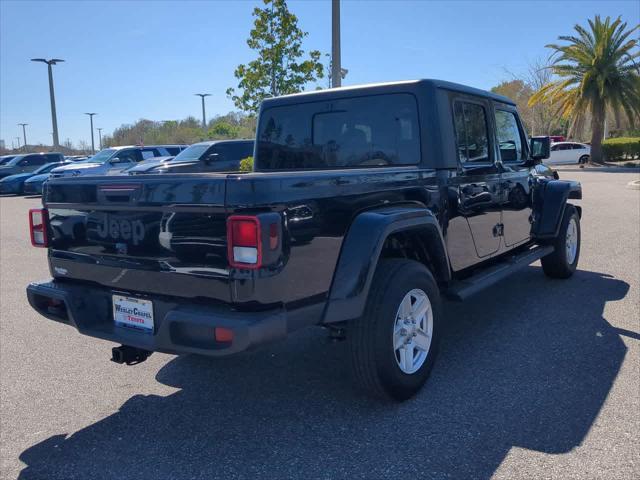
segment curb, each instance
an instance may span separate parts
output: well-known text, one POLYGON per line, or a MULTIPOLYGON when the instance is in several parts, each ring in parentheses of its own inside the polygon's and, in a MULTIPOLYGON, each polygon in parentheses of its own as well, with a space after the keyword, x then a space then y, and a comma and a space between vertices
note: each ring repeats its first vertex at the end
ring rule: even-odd
POLYGON ((640 190, 640 180, 634 180, 636 181, 632 181, 627 184, 627 188, 634 190, 640 190))

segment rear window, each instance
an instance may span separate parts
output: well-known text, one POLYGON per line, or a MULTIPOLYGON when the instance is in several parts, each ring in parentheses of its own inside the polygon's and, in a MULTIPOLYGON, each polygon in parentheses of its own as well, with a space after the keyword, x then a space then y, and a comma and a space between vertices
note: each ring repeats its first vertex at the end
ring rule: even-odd
POLYGON ((268 108, 261 113, 258 140, 256 166, 260 170, 354 168, 363 167, 418 164, 420 160, 420 135, 416 100, 411 94, 390 94, 268 108))

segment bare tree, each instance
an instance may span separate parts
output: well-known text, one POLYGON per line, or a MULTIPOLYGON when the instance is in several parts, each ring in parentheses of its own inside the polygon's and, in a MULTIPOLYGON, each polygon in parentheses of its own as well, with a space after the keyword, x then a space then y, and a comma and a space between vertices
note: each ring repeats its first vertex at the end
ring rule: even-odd
POLYGON ((89 146, 88 142, 84 140, 80 140, 78 143, 79 150, 83 151, 83 153, 87 153, 88 152, 90 147, 89 146))

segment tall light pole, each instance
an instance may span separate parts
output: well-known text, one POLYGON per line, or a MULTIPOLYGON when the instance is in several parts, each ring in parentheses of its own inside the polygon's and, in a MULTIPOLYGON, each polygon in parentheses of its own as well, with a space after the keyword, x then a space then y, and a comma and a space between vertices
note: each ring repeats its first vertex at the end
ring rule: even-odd
POLYGON ((211 94, 205 93, 197 93, 193 95, 199 96, 201 97, 202 103, 202 117, 203 131, 206 131, 206 124, 205 103, 205 97, 210 96, 211 96, 211 94))
POLYGON ((341 63, 340 32, 340 0, 332 0, 332 42, 331 65, 331 87, 341 87, 341 80, 342 76, 341 63))
POLYGON ((53 137, 54 147, 59 147, 59 142, 56 111, 54 89, 53 83, 52 66, 65 61, 61 59, 52 59, 48 60, 41 58, 35 58, 30 60, 36 62, 41 62, 47 64, 48 68, 49 87, 50 93, 51 111, 52 119, 53 137))
POLYGON ((26 153, 27 151, 27 146, 26 133, 26 129, 25 127, 29 124, 25 123, 20 123, 16 125, 22 126, 23 131, 24 149, 26 153))
POLYGON ((93 118, 93 116, 97 114, 98 113, 93 112, 89 113, 84 113, 90 117, 91 135, 91 140, 92 154, 95 154, 94 137, 93 118))
POLYGON ((17 137, 13 137, 17 140, 17 150, 21 149, 20 148, 20 138, 18 135, 17 137))
POLYGON ((101 132, 103 128, 97 128, 99 135, 99 150, 102 150, 102 145, 101 132))

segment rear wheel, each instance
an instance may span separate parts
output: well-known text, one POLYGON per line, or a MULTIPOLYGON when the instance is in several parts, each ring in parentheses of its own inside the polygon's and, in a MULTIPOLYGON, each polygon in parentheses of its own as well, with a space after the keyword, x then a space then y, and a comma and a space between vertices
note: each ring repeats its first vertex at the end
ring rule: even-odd
POLYGON ((588 155, 584 155, 579 158, 579 164, 584 165, 588 163, 590 158, 590 156, 588 155))
POLYGON ((441 303, 438 287, 432 275, 425 266, 415 261, 402 259, 386 259, 380 261, 375 273, 364 315, 350 323, 347 335, 354 378, 361 387, 376 396, 400 400, 408 399, 420 389, 427 379, 433 366, 437 352, 438 329, 441 318, 441 303))
POLYGON ((573 275, 577 267, 580 251, 581 234, 580 227, 580 219, 576 208, 572 205, 566 205, 564 214, 560 230, 558 235, 551 244, 554 246, 554 252, 541 259, 543 270, 546 275, 553 278, 568 278, 573 275))

